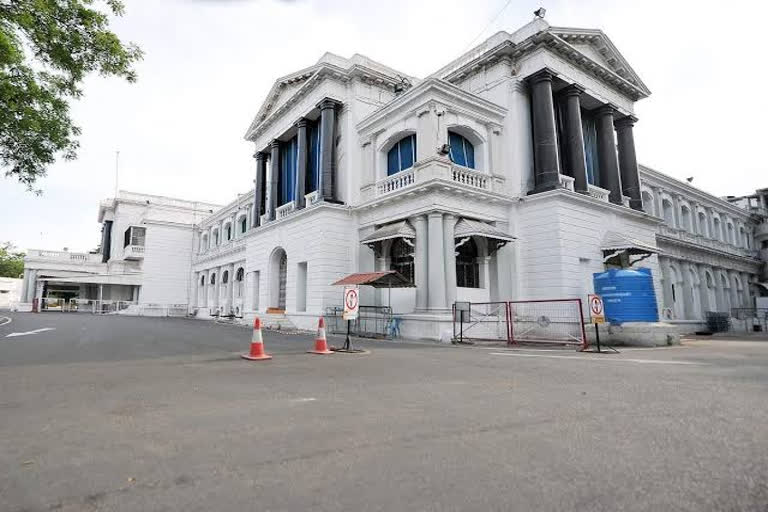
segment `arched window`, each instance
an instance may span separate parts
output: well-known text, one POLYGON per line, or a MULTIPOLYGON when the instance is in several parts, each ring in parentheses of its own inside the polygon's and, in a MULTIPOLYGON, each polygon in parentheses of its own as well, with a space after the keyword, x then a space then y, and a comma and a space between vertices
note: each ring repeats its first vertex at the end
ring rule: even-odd
POLYGON ((480 288, 479 276, 478 251, 474 238, 470 238, 461 240, 457 248, 456 261, 456 278, 458 287, 475 288, 480 288))
POLYGON ((219 244, 219 233, 218 229, 215 229, 213 232, 213 242, 214 246, 218 246, 219 244))
POLYGON ((207 235, 203 235, 201 239, 200 250, 201 253, 206 251, 208 247, 208 237, 207 235))
POLYGON ((247 217, 243 216, 240 221, 240 233, 243 234, 247 231, 247 217))
POLYGON ((735 245, 734 240, 734 231, 733 224, 729 223, 727 225, 727 237, 726 242, 735 245))
POLYGON ((653 197, 651 193, 647 191, 642 191, 642 195, 643 207, 644 212, 650 215, 654 215, 655 214, 654 210, 654 206, 653 197))
POLYGON ((210 277, 210 283, 211 285, 215 285, 216 283, 216 274, 214 273, 212 273, 210 277))
POLYGON ((200 285, 203 286, 205 285, 205 276, 203 275, 200 280, 200 285))
POLYGON ((414 283, 414 264, 413 249, 403 238, 397 238, 392 244, 390 251, 390 269, 398 272, 406 278, 410 283, 414 283))
POLYGON ((721 230, 721 222, 719 218, 715 217, 713 221, 714 231, 713 235, 712 233, 712 238, 713 238, 717 240, 721 240, 722 235, 721 230))
POLYGON ((698 215, 698 220, 699 234, 703 236, 708 236, 708 229, 706 220, 706 216, 704 212, 699 212, 698 215))
POLYGON ((453 132, 449 132, 450 157, 451 161, 459 165, 474 169, 475 167, 474 145, 468 140, 460 134, 453 132))
POLYGON ((235 280, 236 282, 236 298, 242 298, 243 292, 244 269, 241 266, 236 272, 235 280))
POLYGON ((238 269, 236 273, 236 281, 240 282, 243 281, 244 277, 244 270, 242 267, 238 269))
POLYGON ((691 230, 691 214, 690 209, 686 206, 681 206, 681 224, 680 228, 690 232, 691 230))
POLYGON ((223 273, 222 280, 222 284, 227 284, 229 279, 229 273, 228 271, 224 271, 223 273))
POLYGON ((412 167, 416 159, 416 135, 412 134, 401 139, 389 150, 387 158, 387 175, 392 175, 412 167))
POLYGON ((229 223, 225 225, 226 240, 228 241, 232 239, 232 225, 229 223))
POLYGON ((669 227, 674 227, 674 216, 672 203, 669 200, 665 199, 662 201, 663 217, 666 222, 669 227))

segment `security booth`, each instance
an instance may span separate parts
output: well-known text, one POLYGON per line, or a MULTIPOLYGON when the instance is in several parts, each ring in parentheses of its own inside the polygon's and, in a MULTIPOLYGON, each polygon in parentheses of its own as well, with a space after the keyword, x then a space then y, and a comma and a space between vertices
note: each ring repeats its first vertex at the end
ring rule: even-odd
MULTIPOLYGON (((333 286, 370 286, 374 288, 387 291, 387 305, 383 306, 359 304, 359 311, 356 319, 351 321, 349 327, 351 334, 362 337, 379 338, 398 338, 400 319, 392 314, 391 299, 391 290, 395 288, 412 288, 416 286, 396 270, 375 272, 359 273, 351 274, 333 283, 333 286)), ((343 318, 344 306, 333 306, 326 309, 326 320, 329 331, 335 334, 343 334, 347 332, 347 323, 343 318)))

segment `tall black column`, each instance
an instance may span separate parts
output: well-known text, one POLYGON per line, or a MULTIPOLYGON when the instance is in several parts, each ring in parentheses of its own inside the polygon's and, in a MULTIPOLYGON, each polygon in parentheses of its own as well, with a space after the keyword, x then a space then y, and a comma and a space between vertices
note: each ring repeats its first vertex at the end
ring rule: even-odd
POLYGON ((266 160, 267 154, 263 152, 258 152, 253 156, 256 160, 256 174, 254 200, 254 212, 255 218, 253 224, 255 226, 259 226, 261 222, 261 216, 265 213, 266 185, 266 160))
POLYGON ((617 132, 619 165, 623 192, 624 195, 630 197, 630 208, 637 210, 642 211, 643 207, 638 168, 633 133, 633 127, 637 119, 633 116, 628 116, 618 120, 615 124, 617 132))
POLYGON ((297 139, 298 144, 297 155, 297 173, 295 185, 295 199, 297 208, 305 208, 305 197, 306 191, 305 189, 308 158, 308 128, 307 130, 308 123, 306 119, 302 118, 296 124, 298 130, 297 139))
POLYGON ((602 187, 610 191, 609 198, 610 202, 618 205, 622 205, 622 198, 621 183, 619 173, 614 132, 614 114, 615 110, 611 105, 606 105, 597 109, 597 142, 598 158, 600 173, 600 183, 602 187))
POLYGON ((552 80, 554 75, 548 70, 544 69, 531 76, 530 80, 532 95, 535 189, 532 193, 536 193, 559 188, 559 165, 557 149, 557 140, 552 89, 552 80))
POLYGON ((569 170, 574 178, 574 187, 577 192, 588 194, 588 184, 581 113, 580 96, 585 90, 579 86, 574 84, 568 87, 565 91, 567 105, 566 112, 567 165, 569 170))
POLYGON ((340 103, 332 99, 326 98, 317 105, 321 112, 320 128, 321 132, 320 148, 321 156, 321 166, 319 180, 318 195, 320 200, 335 202, 336 201, 335 190, 335 179, 336 171, 334 150, 335 142, 336 108, 340 103))
POLYGON ((276 208, 278 207, 278 185, 280 169, 280 142, 277 140, 273 140, 270 144, 271 155, 270 158, 270 167, 269 186, 268 201, 266 210, 266 214, 269 220, 274 220, 276 208))

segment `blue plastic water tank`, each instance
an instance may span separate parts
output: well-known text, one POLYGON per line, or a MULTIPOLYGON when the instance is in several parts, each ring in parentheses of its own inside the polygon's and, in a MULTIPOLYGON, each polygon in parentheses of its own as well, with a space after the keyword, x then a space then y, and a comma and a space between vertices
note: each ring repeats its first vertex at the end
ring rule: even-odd
POLYGON ((628 322, 658 322, 658 309, 651 270, 647 268, 639 268, 637 269, 612 269, 605 272, 593 274, 593 278, 595 293, 603 297, 606 321, 617 324, 628 322))

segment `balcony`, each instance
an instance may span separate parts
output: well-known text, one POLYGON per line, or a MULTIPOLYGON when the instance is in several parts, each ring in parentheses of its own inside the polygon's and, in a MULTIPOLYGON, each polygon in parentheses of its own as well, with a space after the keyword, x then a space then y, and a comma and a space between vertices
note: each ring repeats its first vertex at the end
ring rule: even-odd
POLYGON ((438 181, 446 183, 468 191, 492 192, 497 193, 503 192, 504 181, 502 177, 489 174, 485 172, 456 165, 445 159, 433 157, 419 162, 411 168, 380 180, 374 184, 366 186, 361 188, 361 198, 363 202, 397 195, 402 192, 426 183, 438 181))
POLYGON ((124 260, 142 260, 144 257, 145 247, 142 245, 129 245, 124 247, 124 260))
MULTIPOLYGON (((602 202, 608 203, 609 199, 610 191, 588 183, 588 195, 602 202)), ((574 178, 566 175, 560 174, 560 183, 561 187, 572 192, 575 192, 575 185, 574 187, 575 180, 574 178)), ((629 197, 623 196, 623 205, 629 207, 629 197)))
POLYGON ((40 260, 55 261, 65 263, 77 264, 98 263, 102 263, 102 255, 99 253, 94 254, 90 253, 80 253, 65 251, 55 251, 30 249, 26 255, 26 259, 33 260, 40 260))

